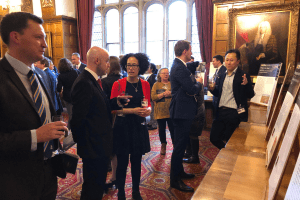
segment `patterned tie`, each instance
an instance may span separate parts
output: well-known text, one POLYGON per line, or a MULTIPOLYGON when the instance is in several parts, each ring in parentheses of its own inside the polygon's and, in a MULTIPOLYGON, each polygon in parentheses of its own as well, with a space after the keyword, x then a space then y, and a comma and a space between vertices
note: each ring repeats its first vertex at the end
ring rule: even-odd
MULTIPOLYGON (((38 111, 42 125, 49 123, 49 122, 46 118, 46 110, 44 105, 43 105, 41 89, 39 84, 38 83, 36 74, 31 70, 30 70, 27 76, 28 76, 29 80, 30 80, 31 88, 33 95, 33 100, 38 111)), ((53 140, 52 140, 44 143, 44 157, 47 158, 51 158, 53 149, 53 140)))

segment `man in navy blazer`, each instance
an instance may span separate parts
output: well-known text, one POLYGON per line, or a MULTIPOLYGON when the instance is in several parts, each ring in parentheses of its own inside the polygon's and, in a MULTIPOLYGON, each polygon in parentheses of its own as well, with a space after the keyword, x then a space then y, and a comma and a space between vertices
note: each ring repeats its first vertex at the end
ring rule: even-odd
POLYGON ((61 102, 59 96, 56 89, 57 87, 57 79, 55 74, 51 71, 49 67, 50 65, 50 61, 49 59, 45 57, 45 58, 37 62, 36 63, 36 67, 42 70, 47 75, 47 79, 44 79, 48 81, 47 85, 48 84, 50 86, 49 91, 52 98, 53 103, 57 114, 61 114, 62 110, 60 110, 60 106, 61 102))
POLYGON ((196 114, 197 110, 197 105, 196 100, 194 95, 198 93, 202 88, 203 79, 198 77, 194 83, 191 78, 191 72, 187 68, 186 62, 190 60, 192 55, 190 42, 181 40, 176 43, 174 49, 176 58, 175 58, 172 66, 170 75, 172 99, 170 105, 170 118, 172 119, 174 126, 174 138, 173 151, 171 161, 170 186, 181 191, 189 192, 193 192, 195 190, 187 185, 180 179, 187 179, 192 178, 196 175, 185 173, 183 168, 182 161, 187 144, 189 141, 189 134, 192 122, 196 114))
POLYGON ((0 189, 1 199, 10 200, 20 199, 25 200, 36 200, 40 199, 51 200, 55 200, 57 191, 57 178, 52 165, 52 158, 45 159, 44 154, 44 143, 54 139, 54 151, 57 147, 58 141, 57 139, 64 135, 64 131, 67 131, 66 123, 59 121, 51 123, 51 116, 55 115, 55 111, 49 95, 46 89, 43 79, 38 75, 36 76, 40 90, 43 104, 46 112, 46 118, 50 123, 43 124, 37 108, 34 101, 34 96, 28 74, 30 70, 35 71, 33 63, 44 58, 42 57, 47 46, 45 39, 46 35, 42 26, 43 20, 37 16, 24 12, 14 12, 4 16, 1 22, 1 37, 3 41, 8 47, 8 51, 0 62, 0 167, 0 189))
POLYGON ((80 54, 78 53, 73 53, 72 56, 72 60, 71 58, 72 62, 73 66, 74 64, 74 69, 77 69, 80 73, 83 72, 83 71, 87 65, 81 62, 80 59, 80 54))
POLYGON ((217 81, 215 86, 209 88, 213 95, 218 96, 216 115, 216 117, 213 122, 211 131, 210 136, 210 142, 220 149, 224 148, 227 142, 241 121, 248 121, 248 109, 247 100, 254 96, 254 92, 251 80, 250 75, 241 70, 238 66, 240 62, 240 52, 235 49, 231 49, 226 52, 225 57, 225 63, 227 70, 225 73, 223 73, 217 81))
MULTIPOLYGON (((217 78, 218 80, 224 72, 225 73, 227 69, 226 68, 223 64, 223 56, 219 55, 215 55, 213 58, 212 65, 213 63, 214 68, 216 68, 216 71, 213 78, 215 83, 217 82, 217 78)), ((216 113, 218 97, 214 96, 213 95, 213 100, 214 116, 216 113)))
POLYGON ((82 158, 83 164, 83 176, 84 182, 82 187, 81 200, 94 200, 102 199, 103 193, 103 189, 106 179, 108 165, 109 159, 112 155, 113 142, 112 141, 112 122, 111 109, 116 110, 121 109, 117 103, 117 98, 109 100, 97 81, 100 82, 99 77, 105 74, 109 66, 109 55, 106 50, 96 47, 92 47, 87 54, 87 66, 77 78, 74 83, 71 90, 71 98, 73 107, 72 111, 71 128, 74 140, 77 144, 77 153, 82 158))

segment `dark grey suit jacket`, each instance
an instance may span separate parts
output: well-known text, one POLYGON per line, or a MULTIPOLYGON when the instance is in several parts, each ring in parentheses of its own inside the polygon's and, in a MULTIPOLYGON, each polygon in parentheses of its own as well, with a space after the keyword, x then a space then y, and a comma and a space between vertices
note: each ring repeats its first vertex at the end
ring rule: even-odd
POLYGON ((73 108, 72 111, 72 118, 70 122, 74 140, 77 144, 78 155, 83 158, 96 159, 104 156, 108 157, 112 155, 112 133, 112 120, 110 103, 114 106, 113 110, 119 109, 116 102, 116 98, 111 100, 111 102, 107 99, 106 95, 90 72, 84 70, 75 81, 71 90, 71 96, 73 108))
MULTIPOLYGON (((38 143, 36 151, 31 152, 31 134, 30 130, 39 128, 42 125, 36 108, 33 101, 27 91, 22 82, 14 70, 5 57, 0 62, 0 164, 0 175, 1 179, 0 184, 0 189, 1 199, 26 199, 35 200, 37 195, 37 188, 41 186, 41 182, 43 177, 43 167, 44 163, 43 148, 43 143, 38 143)), ((55 111, 50 99, 50 97, 45 88, 43 80, 38 76, 40 82, 44 89, 49 101, 51 114, 55 116, 55 111)))
POLYGON ((79 70, 80 73, 84 72, 83 71, 87 65, 81 62, 81 64, 78 70, 79 70))
MULTIPOLYGON (((216 81, 221 77, 221 75, 225 73, 227 69, 226 68, 223 64, 217 73, 215 77, 215 83, 219 82, 220 81, 216 81)), ((216 110, 217 108, 218 97, 214 96, 213 97, 213 105, 216 110)))

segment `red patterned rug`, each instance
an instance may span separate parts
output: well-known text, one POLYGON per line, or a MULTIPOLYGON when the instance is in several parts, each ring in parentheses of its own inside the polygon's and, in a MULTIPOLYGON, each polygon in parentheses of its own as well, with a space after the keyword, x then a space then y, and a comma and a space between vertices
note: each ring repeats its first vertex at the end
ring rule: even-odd
MULTIPOLYGON (((170 163, 172 151, 173 148, 169 133, 167 136, 167 142, 168 142, 166 155, 160 155, 160 143, 157 130, 149 131, 151 144, 151 151, 144 156, 142 162, 142 168, 140 188, 141 196, 146 200, 184 200, 191 199, 193 194, 179 191, 170 187, 170 163)), ((184 164, 184 168, 187 173, 194 173, 196 177, 190 180, 183 180, 186 184, 196 189, 209 169, 219 150, 210 143, 209 138, 209 131, 203 131, 202 135, 199 139, 200 150, 199 151, 200 164, 184 164)), ((58 187, 57 200, 79 200, 83 181, 82 174, 82 161, 80 158, 77 170, 76 175, 68 174, 66 179, 58 179, 58 187)), ((127 199, 131 199, 132 190, 131 173, 131 168, 129 167, 127 171, 127 175, 125 189, 127 199)), ((110 190, 103 198, 104 200, 117 199, 117 190, 110 190)), ((76 153, 76 146, 68 151, 73 153, 76 153)), ((111 177, 111 171, 108 174, 107 181, 111 177)))

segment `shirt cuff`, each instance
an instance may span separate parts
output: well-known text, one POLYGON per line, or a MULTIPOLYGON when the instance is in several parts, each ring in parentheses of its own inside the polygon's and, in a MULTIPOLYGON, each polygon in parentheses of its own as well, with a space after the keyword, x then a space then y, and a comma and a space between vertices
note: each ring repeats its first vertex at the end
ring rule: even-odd
POLYGON ((35 130, 31 130, 31 150, 32 152, 37 150, 37 139, 36 130, 34 129, 35 130))

